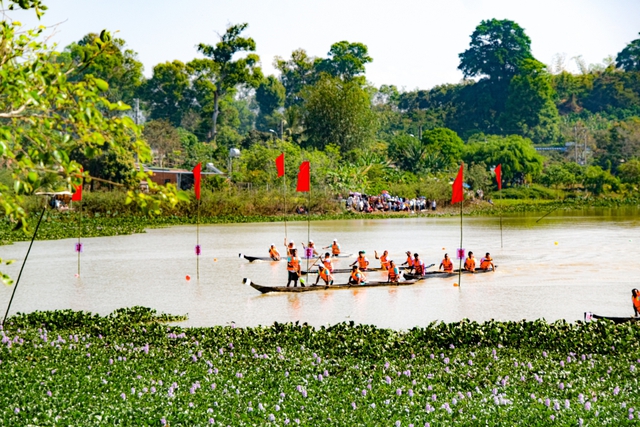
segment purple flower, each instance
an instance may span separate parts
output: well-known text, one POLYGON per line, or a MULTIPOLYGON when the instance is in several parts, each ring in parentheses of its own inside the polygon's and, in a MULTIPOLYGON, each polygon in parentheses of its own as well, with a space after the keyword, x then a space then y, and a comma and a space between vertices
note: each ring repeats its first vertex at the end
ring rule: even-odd
POLYGON ((549 407, 550 405, 550 399, 548 398, 546 398, 544 402, 545 406, 549 407))
POLYGON ((366 389, 363 389, 361 393, 363 395, 361 396, 366 396, 367 392, 366 389))
POLYGON ((355 402, 351 402, 352 409, 354 410, 356 409, 356 405, 355 402))
POLYGON ((125 393, 123 393, 119 396, 124 400, 126 400, 126 396, 125 393))
POLYGON ((409 389, 408 392, 409 397, 413 397, 414 395, 414 393, 412 389, 409 389))
POLYGON ((585 410, 591 410, 591 402, 587 401, 585 404, 585 410))
POLYGON ((565 409, 569 409, 570 407, 570 401, 567 399, 566 399, 564 404, 565 408, 565 409))
POLYGON ((52 392, 51 391, 47 391, 47 393, 46 393, 48 397, 51 397, 52 396, 52 392))
POLYGON ((166 419, 164 418, 163 417, 160 421, 162 426, 165 426, 167 423, 166 419))
POLYGON ((614 396, 619 394, 620 390, 618 386, 616 386, 613 391, 613 394, 614 396))
POLYGON ((17 415, 20 411, 20 410, 17 406, 14 410, 14 411, 17 415))
POLYGON ((551 415, 550 418, 552 421, 555 420, 555 415, 551 415))
POLYGON ((214 424, 215 420, 213 418, 209 418, 209 422, 210 424, 214 424))
POLYGON ((402 395, 402 391, 399 387, 396 391, 396 393, 399 397, 400 396, 402 395))
POLYGON ((268 418, 271 422, 275 421, 275 416, 273 414, 269 414, 268 418))
POLYGON ((385 380, 387 384, 391 384, 391 379, 388 375, 387 377, 386 375, 385 380))
POLYGON ((564 383, 560 382, 558 386, 560 390, 564 390, 565 386, 564 387, 564 383))

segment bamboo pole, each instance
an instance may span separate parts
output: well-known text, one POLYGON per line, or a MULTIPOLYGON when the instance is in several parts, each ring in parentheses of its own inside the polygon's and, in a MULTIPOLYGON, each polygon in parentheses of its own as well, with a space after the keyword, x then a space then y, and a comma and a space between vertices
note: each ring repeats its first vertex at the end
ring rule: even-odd
POLYGON ((197 210, 197 234, 196 255, 197 279, 199 282, 199 265, 200 253, 199 232, 199 225, 200 205, 200 200, 198 197, 197 210))
POLYGON ((462 262, 462 258, 463 256, 464 257, 464 250, 462 246, 463 244, 463 202, 465 201, 461 201, 460 204, 460 251, 462 251, 462 255, 459 259, 459 275, 458 286, 461 286, 461 280, 462 262))
POLYGON ((4 327, 4 324, 8 316, 9 311, 19 283, 24 268, 27 260, 34 241, 36 237, 40 224, 47 207, 45 203, 45 205, 39 219, 33 235, 20 271, 9 302, 2 323, 2 327, 4 327))

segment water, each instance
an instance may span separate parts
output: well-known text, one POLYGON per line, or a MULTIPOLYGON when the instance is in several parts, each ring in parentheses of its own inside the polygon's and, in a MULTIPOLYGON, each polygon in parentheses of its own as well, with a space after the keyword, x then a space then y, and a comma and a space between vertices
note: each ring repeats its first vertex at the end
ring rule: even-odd
MULTIPOLYGON (((187 326, 227 325, 234 321, 237 326, 269 325, 275 322, 306 322, 316 326, 351 321, 399 329, 426 325, 433 321, 484 320, 582 319, 584 310, 603 315, 627 316, 633 314, 630 293, 633 287, 640 288, 638 250, 640 217, 636 210, 593 210, 551 215, 536 223, 540 215, 526 215, 504 218, 503 245, 501 250, 499 218, 464 218, 464 249, 474 251, 478 260, 485 252, 491 252, 498 269, 495 273, 463 276, 460 288, 452 285, 458 278, 433 278, 408 287, 389 287, 311 292, 300 294, 261 294, 241 282, 245 276, 262 285, 281 285, 286 283, 286 264, 266 262, 250 263, 238 257, 239 253, 266 256, 269 245, 274 242, 283 253, 284 228, 282 223, 237 224, 200 227, 200 281, 196 280, 195 227, 185 226, 151 230, 139 235, 84 239, 80 278, 76 278, 77 262, 73 239, 35 242, 11 308, 11 313, 69 308, 107 314, 118 308, 139 305, 174 314, 188 314, 187 326)), ((418 252, 426 264, 439 264, 445 251, 454 256, 459 240, 459 218, 411 218, 402 219, 311 222, 311 237, 318 246, 327 246, 337 237, 345 253, 365 250, 373 266, 380 265, 373 257, 373 250, 388 250, 395 261, 404 262, 406 251, 418 252)), ((13 265, 3 267, 15 280, 29 242, 0 247, 0 258, 17 260, 13 265)), ((306 222, 289 222, 289 237, 299 243, 308 236, 306 222)), ((0 287, 0 305, 3 315, 11 293, 12 287, 0 287)), ((340 259, 335 267, 345 267, 355 259, 340 259)), ((383 278, 382 273, 369 273, 369 279, 383 278)), ((346 275, 338 275, 338 282, 346 281, 346 275)))

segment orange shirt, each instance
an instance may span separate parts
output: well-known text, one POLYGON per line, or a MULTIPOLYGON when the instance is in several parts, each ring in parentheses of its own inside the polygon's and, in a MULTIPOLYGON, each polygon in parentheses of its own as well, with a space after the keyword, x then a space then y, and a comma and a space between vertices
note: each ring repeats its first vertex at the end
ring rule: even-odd
POLYGON ((465 261, 464 265, 465 269, 471 271, 475 271, 476 264, 475 263, 475 259, 473 258, 467 258, 465 261))
POLYGON ((480 268, 484 270, 488 270, 490 267, 492 263, 492 258, 483 258, 481 261, 480 268))
POLYGON ((632 301, 634 306, 639 313, 640 311, 640 295, 639 295, 635 297, 632 296, 632 301))
POLYGON ((358 257, 357 261, 360 269, 365 269, 368 267, 369 263, 369 262, 367 258, 363 256, 364 257, 358 257))
POLYGON ((445 272, 449 272, 453 271, 453 264, 451 260, 452 259, 443 259, 441 264, 442 264, 443 267, 445 272))
POLYGON ((289 257, 287 265, 287 269, 288 271, 295 272, 299 271, 299 258, 297 257, 289 257))
POLYGON ((390 269, 389 268, 389 266, 388 255, 383 254, 380 258, 381 266, 386 270, 390 269))

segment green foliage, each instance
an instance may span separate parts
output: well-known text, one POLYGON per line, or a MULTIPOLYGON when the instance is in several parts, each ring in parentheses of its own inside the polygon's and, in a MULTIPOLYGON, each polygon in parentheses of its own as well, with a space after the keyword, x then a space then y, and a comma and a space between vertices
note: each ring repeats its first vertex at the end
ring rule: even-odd
POLYGON ((486 76, 495 81, 502 81, 508 84, 515 75, 519 74, 525 60, 533 59, 530 46, 531 40, 517 23, 509 20, 499 20, 495 19, 483 20, 476 28, 472 35, 469 49, 459 55, 460 61, 459 68, 466 77, 486 76))
POLYGON ((285 95, 285 88, 275 76, 269 76, 262 81, 256 90, 256 101, 259 106, 261 114, 268 115, 273 113, 277 109, 284 105, 285 95))
POLYGON ((626 71, 640 71, 640 38, 632 41, 617 55, 616 60, 616 66, 625 70, 626 71))
POLYGON ((636 159, 632 159, 618 167, 618 176, 623 183, 627 183, 636 185, 640 185, 640 160, 636 159))
POLYGON ((465 162, 470 164, 481 163, 492 167, 501 164, 503 182, 509 184, 515 184, 529 182, 542 172, 543 160, 542 156, 536 152, 531 141, 515 135, 505 137, 495 136, 486 136, 486 143, 484 139, 471 142, 466 148, 464 156, 465 162))
POLYGON ((304 49, 299 49, 292 52, 291 59, 285 60, 279 56, 275 58, 274 64, 281 74, 280 78, 286 93, 285 106, 288 108, 295 105, 301 105, 303 101, 302 93, 304 88, 315 83, 317 79, 317 72, 316 68, 321 60, 320 58, 310 57, 304 49))
POLYGON ((599 166, 590 166, 586 168, 583 181, 583 184, 586 190, 597 196, 602 194, 608 190, 617 188, 618 180, 608 171, 604 170, 599 166))
POLYGON ((596 144, 597 148, 594 154, 595 160, 597 164, 615 174, 619 166, 627 160, 634 158, 640 157, 640 118, 632 118, 628 120, 612 123, 610 127, 606 132, 602 132, 597 135, 596 144))
POLYGON ((369 95, 356 81, 343 81, 339 79, 323 75, 315 85, 309 88, 305 98, 305 104, 306 114, 304 120, 308 137, 307 144, 312 147, 323 150, 328 144, 336 144, 344 152, 364 147, 371 142, 376 131, 376 124, 375 115, 372 110, 369 95))
POLYGON ((557 163, 549 166, 545 169, 543 174, 540 179, 542 183, 548 186, 553 187, 557 189, 562 186, 566 187, 574 185, 576 182, 576 177, 574 173, 562 164, 557 164, 557 163))
POLYGON ((194 108, 194 95, 191 91, 190 74, 185 64, 179 61, 176 60, 156 65, 153 69, 153 74, 151 79, 147 80, 141 89, 141 95, 146 102, 149 110, 151 119, 165 119, 170 121, 174 127, 180 126, 183 118, 191 108, 194 108))
POLYGON ((104 50, 99 44, 100 40, 99 34, 89 33, 79 41, 68 46, 60 56, 61 61, 72 61, 74 66, 78 67, 80 71, 72 76, 71 81, 80 81, 87 75, 92 75, 105 81, 109 87, 104 89, 104 96, 112 102, 122 101, 131 104, 144 80, 142 73, 143 66, 141 62, 137 60, 137 54, 133 50, 125 48, 126 42, 122 39, 113 39, 104 50), (84 66, 87 60, 87 59, 95 56, 94 60, 84 66))
POLYGON ((347 81, 356 79, 362 83, 364 83, 365 64, 372 62, 372 58, 368 54, 368 50, 367 46, 361 43, 352 43, 345 41, 332 44, 327 58, 318 63, 317 67, 318 71, 327 73, 332 76, 347 81))
POLYGON ((198 51, 205 56, 205 59, 194 59, 190 64, 194 72, 196 81, 200 83, 201 87, 209 89, 213 94, 213 105, 212 124, 210 136, 215 142, 217 134, 217 126, 218 116, 220 112, 219 105, 220 100, 239 86, 257 87, 263 78, 261 69, 259 65, 259 56, 254 53, 256 46, 255 41, 251 38, 240 37, 242 32, 249 26, 245 23, 229 26, 216 45, 198 44, 198 51), (250 52, 241 58, 233 59, 236 53, 250 52))
POLYGON ((426 148, 427 155, 438 156, 442 159, 442 167, 445 169, 453 168, 460 163, 464 149, 464 143, 457 133, 449 129, 443 128, 436 128, 424 132, 422 136, 422 142, 426 148))
MULTIPOLYGON (((505 199, 534 200, 550 200, 557 199, 559 193, 550 189, 540 185, 532 184, 533 185, 526 186, 507 188, 502 189, 500 197, 505 199)), ((494 200, 499 196, 496 192, 493 196, 494 200)), ((539 211, 539 208, 536 208, 535 211, 539 211)))
POLYGON ((158 119, 145 124, 143 132, 143 136, 152 149, 157 153, 158 162, 158 166, 173 166, 180 162, 175 159, 175 153, 181 146, 181 136, 168 120, 158 119))
POLYGON ((241 425, 296 424, 377 425, 383 420, 402 425, 494 425, 496 420, 509 425, 579 425, 600 425, 603 421, 618 426, 635 425, 639 400, 636 390, 639 331, 635 324, 545 322, 541 321, 436 323, 402 332, 352 322, 317 328, 298 323, 249 328, 232 327, 182 328, 164 323, 185 320, 185 316, 166 315, 141 307, 132 307, 103 317, 84 312, 62 311, 21 314, 9 318, 3 335, 1 380, 7 391, 0 396, 1 417, 7 425, 164 425, 241 425))

